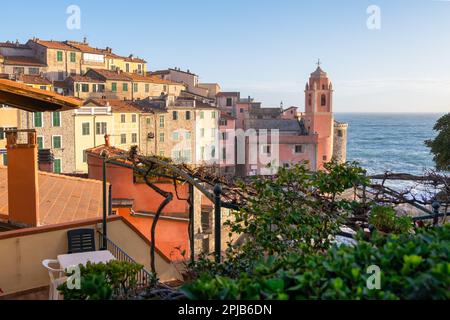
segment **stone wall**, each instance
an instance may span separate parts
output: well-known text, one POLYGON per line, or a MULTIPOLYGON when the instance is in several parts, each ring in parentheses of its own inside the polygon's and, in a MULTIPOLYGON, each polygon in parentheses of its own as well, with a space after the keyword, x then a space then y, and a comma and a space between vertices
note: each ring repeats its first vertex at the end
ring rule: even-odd
POLYGON ((343 163, 347 161, 346 153, 347 145, 347 134, 348 124, 340 123, 335 123, 334 128, 334 133, 333 154, 333 158, 337 160, 339 163, 343 163))

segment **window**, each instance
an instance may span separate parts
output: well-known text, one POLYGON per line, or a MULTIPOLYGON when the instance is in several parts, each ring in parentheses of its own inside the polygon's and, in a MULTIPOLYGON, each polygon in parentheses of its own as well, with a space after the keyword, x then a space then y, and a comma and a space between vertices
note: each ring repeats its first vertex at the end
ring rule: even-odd
POLYGON ((70 62, 75 63, 76 61, 76 54, 75 52, 71 52, 70 55, 70 62))
POLYGON ((83 150, 83 163, 86 163, 87 161, 87 151, 85 150, 83 150))
POLYGON ((47 90, 47 86, 43 85, 45 86, 40 86, 40 89, 43 90, 47 90))
POLYGON ((84 92, 89 92, 89 84, 81 84, 81 91, 84 92))
POLYGON ((295 148, 295 153, 303 153, 303 146, 301 145, 296 145, 295 148))
POLYGON ((228 122, 227 124, 227 119, 223 118, 221 118, 220 121, 220 125, 223 126, 227 126, 228 122))
POLYGON ((264 145, 263 148, 263 153, 269 155, 271 154, 271 147, 268 145, 264 145))
POLYGON ((29 74, 32 75, 38 75, 39 73, 39 68, 31 67, 29 69, 29 74))
POLYGON ((136 114, 132 114, 132 123, 136 123, 137 121, 137 115, 136 114))
POLYGON ((191 138, 191 134, 189 131, 185 133, 185 138, 186 140, 190 140, 191 138))
MULTIPOLYGON (((206 210, 202 210, 201 213, 201 222, 202 232, 205 234, 212 234, 212 225, 213 223, 212 216, 211 212, 206 210)), ((208 251, 205 252, 209 252, 209 244, 208 246, 208 251)))
POLYGON ((126 121, 126 115, 125 114, 121 114, 121 123, 125 123, 126 121))
POLYGON ((126 92, 128 91, 128 83, 123 83, 122 88, 123 91, 126 92))
POLYGON ((13 73, 16 74, 24 74, 25 72, 25 71, 24 67, 13 67, 13 73))
POLYGON ((37 139, 37 143, 38 149, 43 149, 44 147, 44 140, 42 136, 38 136, 37 139))
POLYGON ((98 92, 104 92, 105 90, 105 85, 103 84, 98 84, 98 92))
POLYGON ((82 123, 82 134, 83 136, 90 135, 90 123, 82 123))
POLYGON ((164 133, 160 133, 159 136, 159 142, 164 142, 165 138, 164 133))
POLYGON ((244 111, 244 109, 242 108, 240 108, 240 113, 243 113, 244 111))
POLYGON ((226 147, 223 147, 222 150, 222 160, 225 161, 226 161, 227 157, 226 152, 226 147))
POLYGON ((201 111, 200 114, 200 119, 204 119, 204 111, 201 111))
POLYGON ((326 96, 327 95, 323 94, 321 96, 321 106, 326 106, 327 102, 326 104, 326 96))
POLYGON ((145 91, 147 94, 150 90, 150 88, 149 84, 145 84, 145 91))
POLYGON ((216 112, 214 111, 212 111, 211 116, 212 119, 215 119, 216 117, 216 112))
POLYGON ((323 157, 323 161, 327 161, 327 156, 325 154, 323 157))
POLYGON ((226 105, 227 107, 231 107, 232 105, 232 98, 227 98, 226 101, 226 105))
POLYGON ((133 92, 138 92, 138 83, 134 83, 133 86, 133 92))
POLYGON ((325 86, 326 85, 322 84, 322 90, 325 90, 325 86))
POLYGON ((204 137, 205 135, 205 130, 206 129, 202 128, 200 130, 200 137, 204 137))
POLYGON ((211 158, 215 158, 216 153, 215 146, 212 146, 211 149, 211 158))
POLYGON ((309 94, 308 99, 308 105, 311 106, 312 104, 312 96, 313 95, 309 94))
POLYGON ((62 147, 62 137, 60 136, 52 136, 52 148, 55 149, 61 149, 62 147))
POLYGON ((4 154, 3 157, 3 165, 6 166, 8 165, 8 161, 7 154, 4 154))
POLYGON ((202 154, 200 156, 201 160, 204 160, 205 148, 203 145, 200 150, 200 154, 202 154))
POLYGON ((137 133, 132 133, 132 143, 137 143, 137 133))
POLYGON ((120 137, 121 144, 126 144, 127 142, 126 134, 121 134, 120 137))
POLYGON ((177 120, 178 119, 178 115, 177 111, 173 111, 173 120, 177 120))
POLYGON ((42 128, 43 126, 43 116, 42 112, 38 112, 34 113, 34 127, 37 128, 42 128))
POLYGON ((53 172, 59 174, 61 173, 61 159, 54 159, 53 168, 53 172))
POLYGON ((179 133, 177 132, 173 132, 172 137, 173 140, 175 141, 179 140, 179 133))
POLYGON ((191 112, 190 111, 186 111, 186 120, 190 120, 191 118, 191 112))
POLYGON ((211 137, 214 138, 216 137, 216 130, 217 129, 213 128, 211 130, 211 137))
POLYGON ((63 60, 63 52, 61 51, 57 51, 57 60, 58 62, 62 62, 63 60))
POLYGON ((151 117, 147 117, 146 120, 146 124, 149 125, 151 124, 151 117))
POLYGON ((227 140, 228 139, 228 135, 227 132, 223 132, 221 133, 222 139, 223 140, 227 140))
POLYGON ((96 125, 96 135, 105 135, 107 132, 107 123, 105 122, 97 122, 96 125))
POLYGON ((58 80, 62 81, 64 80, 65 72, 63 71, 58 71, 58 80))
POLYGON ((342 130, 338 130, 338 137, 343 137, 343 133, 342 130))
POLYGON ((165 121, 164 116, 160 116, 159 119, 159 126, 160 128, 164 128, 165 121))
POLYGON ((61 125, 61 113, 59 112, 53 112, 52 115, 52 126, 55 127, 60 127, 61 125))
POLYGON ((126 72, 129 73, 130 71, 130 67, 129 63, 126 63, 126 72))
POLYGON ((5 138, 5 129, 4 128, 0 128, 0 140, 4 140, 5 138))
POLYGON ((75 91, 78 92, 80 91, 80 85, 81 84, 77 83, 75 85, 75 91))
POLYGON ((117 92, 117 83, 113 82, 111 85, 111 88, 112 92, 117 92))

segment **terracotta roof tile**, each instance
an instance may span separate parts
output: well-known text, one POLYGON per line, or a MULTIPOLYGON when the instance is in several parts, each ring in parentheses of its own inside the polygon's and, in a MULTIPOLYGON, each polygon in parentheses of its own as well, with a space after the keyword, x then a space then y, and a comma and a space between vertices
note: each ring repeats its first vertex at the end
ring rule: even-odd
POLYGON ((26 84, 46 85, 50 85, 53 83, 52 82, 45 78, 39 75, 28 75, 22 74, 17 77, 17 80, 26 84))
POLYGON ((96 83, 104 83, 104 81, 102 80, 92 78, 87 76, 76 75, 72 75, 67 78, 66 79, 65 81, 81 82, 96 83))
POLYGON ((46 64, 33 57, 21 56, 4 56, 4 64, 7 65, 31 66, 44 67, 48 66, 46 64))
POLYGON ((88 105, 88 104, 92 103, 98 106, 105 106, 109 105, 111 108, 112 112, 121 113, 128 113, 126 112, 135 113, 140 113, 141 111, 136 105, 133 101, 129 101, 116 99, 90 99, 85 101, 84 105, 88 105))
MULTIPOLYGON (((102 183, 101 181, 71 177, 43 172, 39 172, 39 182, 40 220, 40 225, 50 225, 100 217, 102 216, 102 183)), ((0 214, 8 216, 7 167, 0 166, 0 214)))
POLYGON ((68 45, 65 43, 61 41, 55 41, 51 40, 49 41, 37 39, 33 40, 32 41, 42 46, 46 47, 50 49, 54 49, 72 51, 79 51, 79 50, 73 47, 68 45))

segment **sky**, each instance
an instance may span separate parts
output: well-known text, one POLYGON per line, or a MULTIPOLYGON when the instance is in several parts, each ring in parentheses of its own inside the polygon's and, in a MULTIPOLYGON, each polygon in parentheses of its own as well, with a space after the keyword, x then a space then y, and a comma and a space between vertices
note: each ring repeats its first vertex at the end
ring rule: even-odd
POLYGON ((94 47, 112 47, 116 53, 124 55, 133 54, 146 59, 150 70, 178 67, 199 74, 201 82, 218 82, 224 91, 240 91, 243 97, 250 95, 267 106, 292 105, 304 108, 304 88, 310 73, 315 70, 318 57, 334 85, 334 112, 450 112, 450 0, 192 0, 188 1, 176 0, 136 0, 120 1, 86 0, 30 1, 2 1, 2 25, 0 29, 0 41, 13 40, 24 42, 33 37, 49 40, 87 40, 94 47), (66 22, 70 15, 66 12, 69 5, 77 5, 81 11, 80 29, 68 29, 66 22), (367 11, 372 4, 379 8, 379 15, 367 11))

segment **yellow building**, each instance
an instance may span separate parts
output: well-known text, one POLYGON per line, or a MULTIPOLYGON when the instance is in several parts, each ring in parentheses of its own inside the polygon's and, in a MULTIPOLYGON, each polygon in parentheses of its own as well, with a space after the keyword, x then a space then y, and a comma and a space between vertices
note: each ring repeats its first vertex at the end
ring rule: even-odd
POLYGON ((6 146, 6 138, 5 131, 12 129, 17 129, 18 125, 18 110, 14 108, 10 108, 0 104, 0 165, 7 165, 6 146))
POLYGON ((114 126, 114 119, 110 106, 99 106, 98 104, 91 101, 87 101, 84 106, 74 112, 75 160, 75 171, 78 173, 84 173, 88 172, 86 150, 104 144, 106 134, 113 134, 114 126))
POLYGON ((36 89, 46 90, 49 91, 53 91, 53 87, 52 82, 45 78, 39 75, 31 75, 21 74, 16 76, 16 81, 19 82, 23 83, 27 85, 36 89))
POLYGON ((141 111, 136 106, 134 102, 114 99, 93 99, 86 101, 85 105, 95 105, 101 107, 109 107, 111 111, 113 119, 112 128, 105 130, 110 136, 110 141, 111 145, 121 149, 128 150, 133 146, 140 146, 140 115, 141 111))

